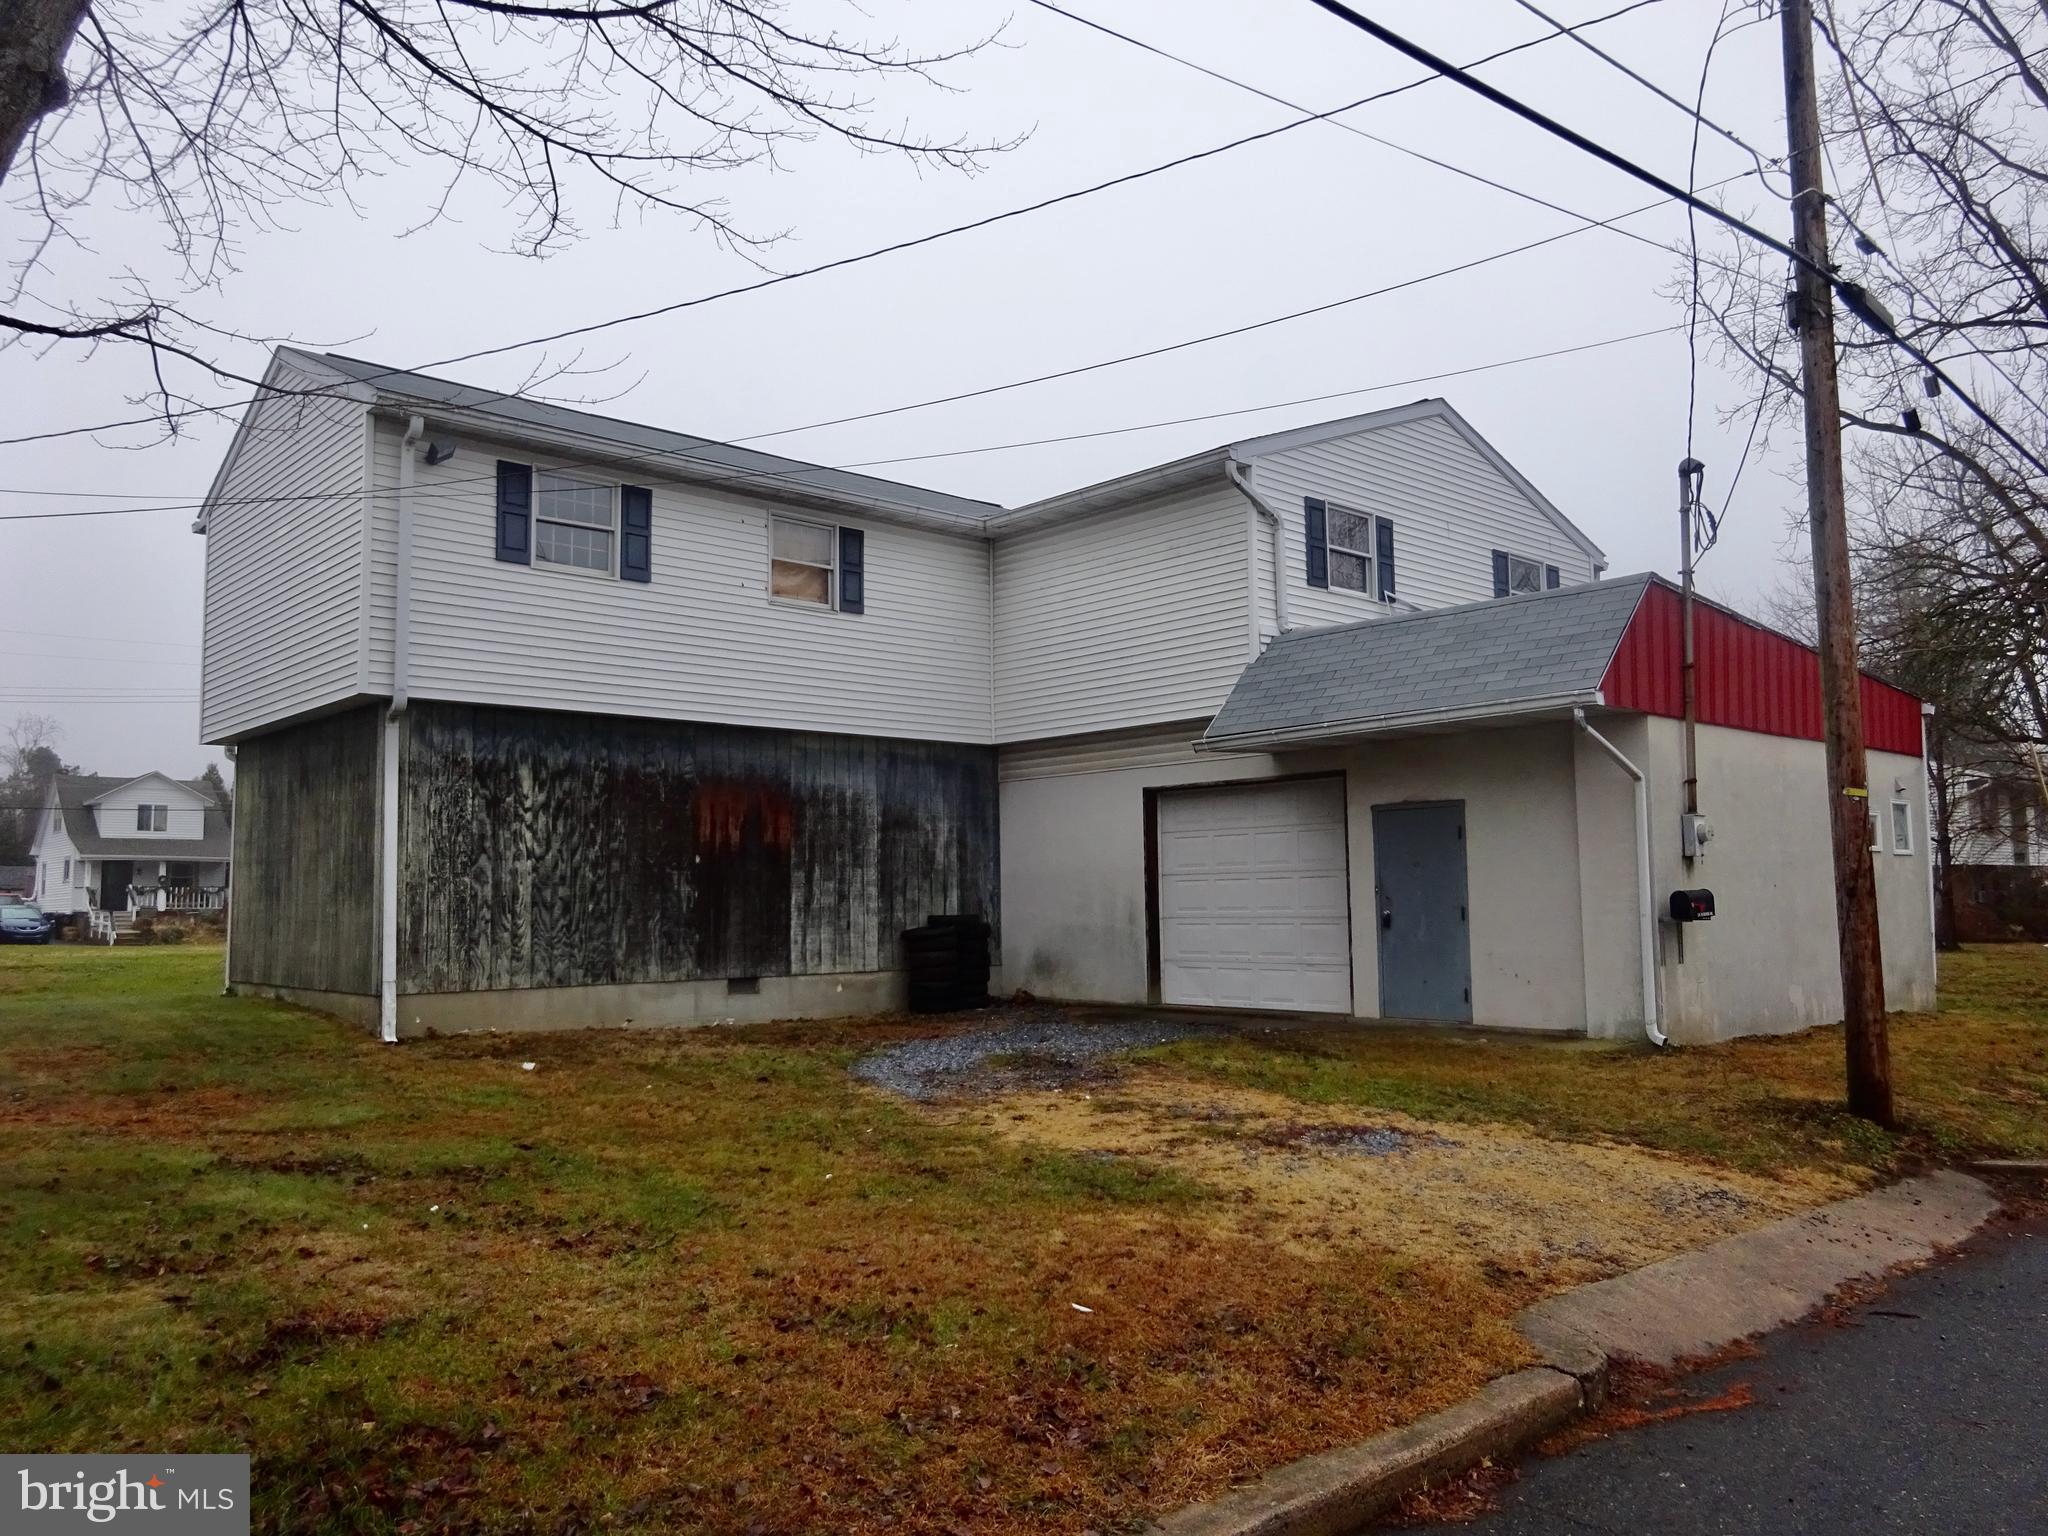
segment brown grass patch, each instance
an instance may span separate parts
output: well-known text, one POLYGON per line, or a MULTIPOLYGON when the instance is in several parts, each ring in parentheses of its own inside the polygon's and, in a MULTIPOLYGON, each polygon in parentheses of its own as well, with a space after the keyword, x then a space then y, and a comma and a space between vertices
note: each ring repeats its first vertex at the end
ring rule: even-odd
POLYGON ((175 1140, 212 1137, 220 1133, 223 1123, 249 1112, 261 1101, 230 1087, 204 1087, 186 1090, 168 1087, 151 1091, 106 1095, 68 1094, 44 1098, 22 1097, 8 1104, 8 1117, 17 1125, 57 1130, 175 1140))
POLYGON ((1389 1111, 1364 1122, 1336 1107, 1310 1106, 1277 1094, 1182 1077, 1149 1067, 1128 1073, 1106 1094, 1050 1092, 942 1108, 940 1117, 1016 1142, 1154 1162, 1227 1193, 1211 1219, 1219 1228, 1308 1257, 1325 1258, 1349 1245, 1372 1244, 1412 1257, 1482 1264, 1497 1282, 1530 1296, 1630 1269, 1834 1198, 1856 1187, 1850 1180, 1811 1174, 1768 1180, 1623 1146, 1558 1141, 1497 1124, 1444 1125, 1389 1111))

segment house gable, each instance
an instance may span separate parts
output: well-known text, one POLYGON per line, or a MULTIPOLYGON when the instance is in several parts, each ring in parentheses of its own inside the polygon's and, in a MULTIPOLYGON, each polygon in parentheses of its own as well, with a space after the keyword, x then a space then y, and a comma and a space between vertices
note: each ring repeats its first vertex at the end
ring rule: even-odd
MULTIPOLYGON (((1428 400, 1404 407, 1244 441, 1234 446, 1232 455, 1249 466, 1253 486, 1282 520, 1282 579, 1288 583, 1288 620, 1291 627, 1310 627, 1487 599, 1495 595, 1496 555, 1509 556, 1555 572, 1558 585, 1573 585, 1596 579, 1606 563, 1601 550, 1443 400, 1428 400), (1363 591, 1310 579, 1308 521, 1311 502, 1372 518, 1376 534, 1383 524, 1392 547, 1395 603, 1380 600, 1376 575, 1363 591)), ((1278 632, 1270 573, 1260 581, 1262 634, 1278 632)))
POLYGON ((97 805, 118 799, 132 804, 136 798, 146 798, 155 803, 163 803, 181 808, 204 808, 214 803, 211 795, 195 789, 192 785, 157 771, 153 771, 119 784, 84 801, 88 805, 97 805))
POLYGON ((200 523, 207 540, 201 712, 201 738, 221 742, 260 725, 333 706, 360 692, 368 394, 308 354, 281 348, 265 375, 265 387, 246 413, 205 503, 200 523))

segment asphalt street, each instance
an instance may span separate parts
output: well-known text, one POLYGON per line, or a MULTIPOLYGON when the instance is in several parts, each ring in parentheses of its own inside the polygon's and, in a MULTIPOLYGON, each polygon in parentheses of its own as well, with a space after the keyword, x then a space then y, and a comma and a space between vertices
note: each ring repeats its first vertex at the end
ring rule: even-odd
POLYGON ((1565 1536, 1579 1532, 1669 1536, 1884 1536, 1888 1533, 1988 1536, 2048 1534, 2048 1227, 1983 1236, 1959 1255, 1901 1279, 1839 1324, 1802 1325, 1764 1340, 1764 1356, 1716 1368, 1687 1384, 1704 1397, 1746 1381, 1755 1405, 1735 1411, 1691 1415, 1610 1436, 1557 1458, 1532 1458, 1499 1497, 1499 1510, 1459 1529, 1477 1536, 1565 1536))

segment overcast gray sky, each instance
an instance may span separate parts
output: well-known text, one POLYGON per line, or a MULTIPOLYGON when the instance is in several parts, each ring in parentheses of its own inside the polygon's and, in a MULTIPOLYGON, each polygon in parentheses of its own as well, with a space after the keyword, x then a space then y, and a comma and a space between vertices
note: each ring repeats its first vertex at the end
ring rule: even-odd
MULTIPOLYGON (((580 384, 608 413, 712 437, 748 435, 1091 362, 1348 296, 1561 231, 1574 222, 1323 123, 983 232, 586 339, 580 360, 612 369, 580 384)), ((948 69, 956 94, 893 86, 878 100, 933 135, 1031 133, 977 177, 925 170, 821 140, 765 167, 705 178, 745 226, 790 233, 765 259, 798 268, 1051 195, 1288 120, 1283 109, 1025 3, 880 1, 867 7, 869 35, 950 41, 1011 19, 1004 44, 948 69)), ((1682 323, 1672 253, 1597 230, 1384 299, 1072 379, 761 444, 827 464, 936 453, 1361 389, 1682 323)), ((582 206, 583 241, 543 262, 506 254, 511 228, 492 195, 459 199, 449 219, 408 237, 440 191, 433 175, 401 167, 362 188, 358 207, 288 209, 282 228, 243 232, 237 275, 189 307, 221 326, 407 366, 732 285, 751 269, 674 218, 611 225, 601 199, 582 206)), ((1613 573, 1676 567, 1675 466, 1686 445, 1686 340, 1679 332, 1431 384, 1085 441, 876 467, 876 473, 1011 504, 1246 436, 1440 393, 1608 551, 1613 573)), ((66 755, 99 772, 196 771, 213 756, 196 735, 203 543, 176 509, 0 527, 0 721, 31 707, 63 720, 66 755)), ((1414 76, 1417 68, 1301 0, 1073 0, 1069 8, 1319 111, 1414 76)), ((1655 195, 1444 81, 1350 114, 1355 125, 1604 219, 1655 195)), ((198 501, 232 435, 229 423, 203 419, 173 445, 134 432, 0 447, 0 518, 96 505, 54 491, 121 492, 148 503, 198 501)), ((1682 182, 1691 138, 1689 118, 1564 39, 1483 70, 1491 81, 1682 182)), ((73 348, 0 353, 1 436, 128 417, 148 378, 140 355, 73 348)), ((1779 577, 1797 464, 1791 441, 1748 467, 1702 584, 1751 609, 1779 577)), ((1690 101, 1721 0, 1665 0, 1589 34, 1678 97, 1690 101)), ((1716 53, 1707 112, 1770 153, 1784 144, 1774 21, 1741 29, 1716 53)), ((1471 59, 1546 29, 1512 0, 1376 0, 1371 14, 1449 57, 1471 59)), ((138 215, 103 208, 53 264, 89 298, 108 271, 170 272, 159 231, 138 215)), ((1695 448, 1719 502, 1749 423, 1722 421, 1746 396, 1703 352, 1695 448)), ((544 355, 531 351, 444 370, 480 386, 514 386, 544 355)), ((1752 177, 1713 195, 1779 233, 1787 217, 1752 177)), ((1699 154, 1703 185, 1748 168, 1740 150, 1707 136, 1699 154)), ((1683 211, 1668 204, 1628 227, 1667 243, 1684 237, 1683 211)), ((1559 0, 1543 8, 1574 22, 1615 9, 1621 0, 1559 0)), ((861 22, 833 0, 795 0, 793 10, 861 22)), ((224 347, 223 361, 255 374, 264 351, 224 347)), ((207 400, 236 397, 191 373, 186 385, 207 400)))

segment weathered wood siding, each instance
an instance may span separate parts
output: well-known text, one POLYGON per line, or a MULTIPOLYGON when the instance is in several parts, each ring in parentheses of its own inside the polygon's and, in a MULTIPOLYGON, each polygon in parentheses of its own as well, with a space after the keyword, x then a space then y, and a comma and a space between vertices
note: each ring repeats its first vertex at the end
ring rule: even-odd
POLYGON ((400 989, 423 993, 894 970, 899 932, 936 912, 997 913, 995 751, 984 746, 866 738, 433 703, 409 711, 402 763, 400 989))
POLYGON ((382 709, 372 705, 248 739, 237 747, 230 982, 365 995, 376 993, 378 956, 378 806, 382 709))

